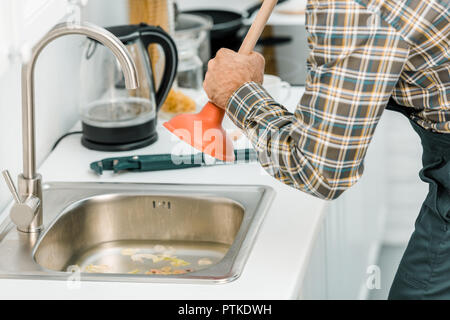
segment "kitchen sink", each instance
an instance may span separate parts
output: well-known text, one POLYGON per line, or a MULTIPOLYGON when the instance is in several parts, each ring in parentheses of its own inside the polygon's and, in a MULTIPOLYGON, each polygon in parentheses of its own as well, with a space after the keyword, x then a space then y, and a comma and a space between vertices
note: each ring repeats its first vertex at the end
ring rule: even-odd
POLYGON ((0 278, 67 279, 77 272, 81 280, 100 281, 152 282, 224 283, 236 279, 241 273, 266 212, 275 192, 267 186, 141 184, 104 183, 50 183, 43 186, 44 219, 45 229, 38 234, 25 234, 17 231, 7 219, 0 228, 0 278))

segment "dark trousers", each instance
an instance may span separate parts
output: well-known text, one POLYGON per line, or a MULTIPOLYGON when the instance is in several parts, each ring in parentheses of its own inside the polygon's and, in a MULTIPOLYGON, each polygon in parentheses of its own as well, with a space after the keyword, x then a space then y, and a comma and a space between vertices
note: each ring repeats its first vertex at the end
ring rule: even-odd
POLYGON ((423 204, 415 225, 415 230, 412 235, 400 264, 389 294, 389 299, 450 299, 450 162, 450 134, 442 134, 430 132, 411 122, 414 129, 420 136, 423 148, 423 168, 420 172, 420 178, 429 185, 429 192, 423 204))

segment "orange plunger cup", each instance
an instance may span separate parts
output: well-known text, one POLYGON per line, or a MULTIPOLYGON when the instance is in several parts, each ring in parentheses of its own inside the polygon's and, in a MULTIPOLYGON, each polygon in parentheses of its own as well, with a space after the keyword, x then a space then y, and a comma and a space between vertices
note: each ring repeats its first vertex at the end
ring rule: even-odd
MULTIPOLYGON (((224 110, 209 102, 204 107, 198 114, 183 114, 175 117, 169 121, 164 123, 163 126, 185 142, 189 144, 198 150, 222 161, 231 162, 235 160, 233 144, 231 140, 226 133, 222 126, 222 122, 225 114, 224 110)), ((240 54, 250 54, 253 50, 278 0, 264 0, 261 8, 242 44, 239 51, 240 54)))

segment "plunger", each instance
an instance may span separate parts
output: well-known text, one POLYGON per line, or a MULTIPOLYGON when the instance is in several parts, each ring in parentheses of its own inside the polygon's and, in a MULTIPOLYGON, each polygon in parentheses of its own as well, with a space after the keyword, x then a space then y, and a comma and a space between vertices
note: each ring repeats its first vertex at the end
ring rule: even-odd
MULTIPOLYGON (((235 160, 233 144, 231 140, 222 126, 222 123, 225 113, 223 109, 218 107, 209 101, 198 114, 181 114, 164 123, 163 126, 185 142, 202 152, 222 161, 231 162, 235 160)), ((261 7, 244 40, 239 50, 239 54, 249 54, 253 51, 256 44, 261 35, 268 20, 278 0, 264 0, 261 7)))

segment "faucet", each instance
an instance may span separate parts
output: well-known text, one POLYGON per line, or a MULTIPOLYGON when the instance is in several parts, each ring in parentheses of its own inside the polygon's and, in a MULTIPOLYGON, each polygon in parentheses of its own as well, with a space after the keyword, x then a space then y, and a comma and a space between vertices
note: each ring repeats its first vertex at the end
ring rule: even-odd
POLYGON ((54 40, 66 35, 84 35, 99 42, 107 47, 113 52, 120 64, 124 73, 126 88, 135 89, 139 86, 136 66, 126 48, 119 39, 103 28, 87 23, 74 24, 70 23, 60 23, 52 29, 32 48, 30 58, 22 63, 22 129, 23 151, 23 173, 18 176, 18 192, 7 169, 2 172, 8 186, 14 198, 14 203, 10 212, 11 220, 16 224, 18 231, 26 233, 39 233, 43 226, 42 176, 36 172, 35 133, 34 72, 36 61, 43 49, 54 40))

